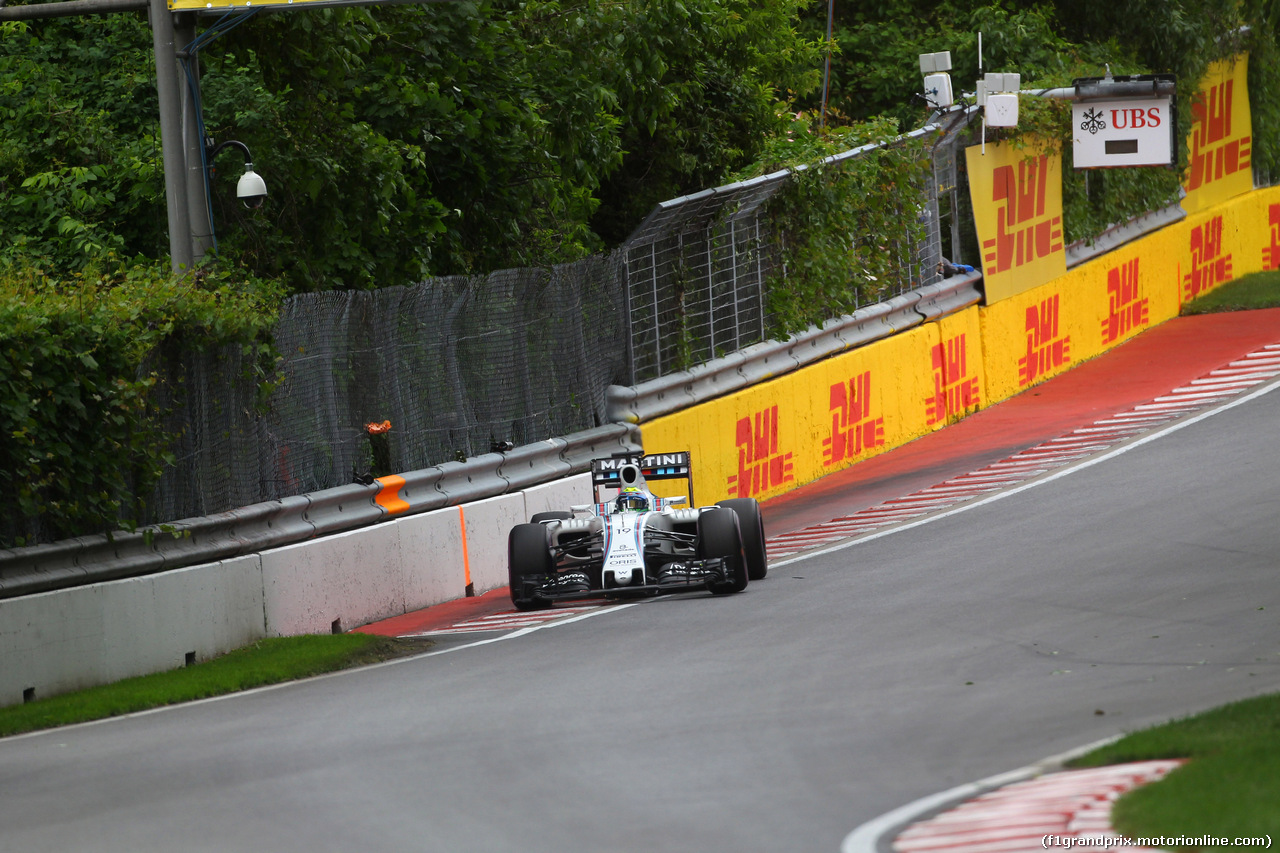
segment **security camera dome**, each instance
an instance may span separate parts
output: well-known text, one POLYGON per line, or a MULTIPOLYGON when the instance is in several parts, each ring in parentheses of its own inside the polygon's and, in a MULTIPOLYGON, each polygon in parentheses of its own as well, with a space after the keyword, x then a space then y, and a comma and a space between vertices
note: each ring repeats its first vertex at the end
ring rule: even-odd
POLYGON ((253 169, 251 164, 247 164, 245 173, 240 179, 237 186, 237 195, 246 206, 251 209, 260 207, 265 199, 267 192, 265 182, 253 169))

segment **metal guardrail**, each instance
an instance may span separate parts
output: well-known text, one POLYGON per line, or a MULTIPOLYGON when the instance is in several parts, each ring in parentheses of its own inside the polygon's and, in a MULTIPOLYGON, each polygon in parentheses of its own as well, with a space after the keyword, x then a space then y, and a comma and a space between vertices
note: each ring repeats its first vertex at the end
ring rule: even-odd
MULTIPOLYGON (((1083 241, 1072 244, 1066 248, 1066 267, 1071 268, 1107 253, 1120 246, 1186 218, 1188 214, 1182 209, 1180 200, 1165 208, 1147 213, 1125 223, 1111 226, 1096 238, 1088 242, 1083 241)), ((1186 196, 1184 190, 1180 194, 1180 199, 1186 196)))
POLYGON ((514 449, 507 453, 493 453, 405 474, 397 495, 404 505, 393 514, 377 502, 385 484, 350 484, 305 495, 264 502, 218 514, 113 535, 87 536, 52 544, 0 551, 0 599, 143 575, 232 558, 382 522, 386 520, 511 493, 588 470, 592 459, 623 451, 632 452, 640 450, 636 428, 626 424, 613 424, 514 449))
POLYGON ((769 341, 691 369, 633 386, 609 386, 606 413, 613 422, 637 424, 784 374, 852 348, 885 338, 895 333, 956 312, 977 303, 981 298, 979 272, 918 289, 800 333, 782 342, 769 341))

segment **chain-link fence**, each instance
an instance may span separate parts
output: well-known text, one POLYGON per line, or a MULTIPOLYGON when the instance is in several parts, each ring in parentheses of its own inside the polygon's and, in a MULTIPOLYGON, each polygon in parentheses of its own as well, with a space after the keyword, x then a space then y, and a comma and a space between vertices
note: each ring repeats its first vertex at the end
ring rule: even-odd
MULTIPOLYGON (((765 210, 767 202, 793 178, 789 170, 660 203, 620 249, 624 262, 624 287, 630 344, 627 383, 632 385, 692 367, 766 339, 772 329, 767 306, 767 281, 781 273, 781 237, 765 210)), ((922 241, 892 241, 893 235, 879 235, 900 246, 903 254, 897 259, 899 290, 883 294, 885 298, 937 280, 937 264, 943 257, 942 217, 955 210, 955 143, 948 137, 940 145, 936 128, 929 127, 909 135, 923 138, 933 149, 934 167, 921 207, 915 211, 926 235, 922 241), (947 205, 939 206, 938 185, 949 195, 947 205)), ((867 154, 879 146, 870 145, 828 158, 823 165, 838 168, 842 162, 867 154)))
MULTIPOLYGON (((159 377, 156 403, 166 410, 176 463, 167 471, 142 520, 154 523, 199 516, 348 483, 358 476, 417 470, 487 452, 495 446, 527 444, 606 423, 606 388, 611 384, 632 385, 691 367, 769 338, 766 283, 782 272, 780 239, 764 205, 792 176, 785 171, 662 203, 615 253, 548 269, 505 270, 485 276, 433 279, 414 286, 304 294, 287 300, 273 335, 281 359, 279 384, 267 400, 259 400, 250 367, 236 349, 214 352, 191 350, 153 359, 159 377), (390 421, 385 438, 389 471, 379 471, 366 425, 390 421)), ((933 282, 956 211, 955 137, 920 130, 933 149, 934 169, 923 206, 910 205, 925 227, 923 241, 898 242, 901 290, 933 282)), ((870 146, 828 159, 831 167, 872 150, 870 146)))

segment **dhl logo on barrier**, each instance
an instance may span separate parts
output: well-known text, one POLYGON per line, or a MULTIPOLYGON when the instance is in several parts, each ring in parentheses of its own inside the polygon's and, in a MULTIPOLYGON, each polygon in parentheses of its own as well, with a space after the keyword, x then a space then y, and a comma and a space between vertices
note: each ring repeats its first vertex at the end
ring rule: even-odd
POLYGON ((1280 269, 1280 204, 1271 204, 1269 208, 1269 232, 1270 246, 1264 246, 1262 250, 1264 271, 1280 269))
POLYGON ((1202 186, 1251 168, 1251 135, 1233 136, 1232 117, 1234 101, 1234 79, 1210 87, 1193 102, 1192 109, 1195 123, 1190 140, 1190 162, 1186 189, 1190 192, 1202 186))
POLYGON ((871 416, 871 375, 868 370, 851 378, 846 382, 838 382, 830 386, 831 435, 823 440, 824 467, 829 467, 841 464, 867 450, 883 446, 885 442, 884 418, 871 416))
POLYGON ((1019 385, 1025 387, 1070 362, 1070 335, 1060 336, 1060 294, 1055 294, 1049 298, 1027 308, 1025 325, 1027 346, 1026 354, 1019 360, 1019 385))
POLYGON ((982 247, 986 301, 987 305, 1046 283, 1066 271, 1062 218, 1061 157, 1058 153, 1029 153, 1005 143, 989 145, 985 155, 977 145, 966 150, 975 222, 982 247))
POLYGON ((960 334, 931 348, 931 353, 934 378, 934 393, 927 399, 927 425, 934 425, 954 415, 960 414, 980 403, 979 387, 977 377, 969 375, 968 367, 966 334, 960 334))
POLYGON ((1047 183, 1049 173, 1048 156, 1042 155, 1018 163, 1016 167, 1008 165, 997 168, 994 173, 992 201, 997 205, 997 232, 995 237, 983 241, 985 268, 993 275, 1008 271, 1063 250, 1061 213, 1046 213, 1047 183))
POLYGON ((1139 258, 1135 257, 1130 261, 1107 271, 1108 316, 1101 322, 1103 345, 1111 344, 1134 329, 1146 326, 1149 322, 1149 300, 1141 295, 1139 271, 1139 258))
POLYGON ((1189 160, 1184 186, 1188 196, 1182 203, 1186 212, 1197 212, 1253 189, 1251 118, 1247 92, 1248 55, 1244 55, 1215 62, 1210 65, 1192 105, 1193 127, 1188 140, 1189 160))
POLYGON ((793 452, 779 452, 779 407, 775 405, 769 408, 737 421, 735 441, 738 452, 738 472, 728 477, 728 492, 731 497, 752 497, 794 480, 793 452))
POLYGON ((1216 216, 1199 226, 1192 228, 1190 233, 1191 269, 1183 278, 1182 296, 1185 303, 1232 278, 1232 254, 1224 252, 1223 233, 1223 216, 1216 216))

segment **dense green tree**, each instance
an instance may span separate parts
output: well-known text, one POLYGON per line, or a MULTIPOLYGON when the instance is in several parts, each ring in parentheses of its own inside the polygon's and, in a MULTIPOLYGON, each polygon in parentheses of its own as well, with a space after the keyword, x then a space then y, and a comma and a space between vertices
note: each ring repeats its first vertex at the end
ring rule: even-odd
MULTIPOLYGON (((214 179, 213 206, 220 254, 245 261, 258 275, 283 276, 296 288, 372 287, 446 274, 573 259, 622 239, 656 201, 713 184, 752 158, 778 123, 784 94, 814 85, 815 48, 794 32, 798 0, 573 0, 545 2, 467 1, 416 6, 301 10, 256 18, 201 46, 203 113, 210 137, 246 142, 272 193, 261 212, 245 212, 234 200, 234 180, 214 179)), ((1 253, 38 255, 69 270, 87 254, 163 255, 163 195, 149 31, 140 16, 109 16, 109 26, 69 19, 7 26, 0 54, 0 113, 17 117, 0 131, 0 179, 6 223, 1 253)))
POLYGON ((84 23, 67 19, 28 23, 0 22, 0 258, 20 258, 67 269, 78 269, 88 259, 108 252, 156 257, 168 243, 165 233, 163 170, 159 147, 153 61, 144 18, 124 13, 93 20, 94 38, 87 38, 84 23))

